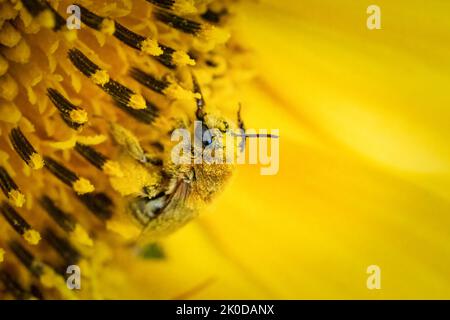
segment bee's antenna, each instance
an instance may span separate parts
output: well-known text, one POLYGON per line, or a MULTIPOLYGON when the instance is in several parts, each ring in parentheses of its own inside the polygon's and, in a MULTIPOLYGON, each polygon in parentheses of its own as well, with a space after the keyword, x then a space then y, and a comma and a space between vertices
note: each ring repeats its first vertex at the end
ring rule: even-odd
POLYGON ((245 135, 240 135, 238 136, 242 136, 246 138, 272 138, 276 139, 280 137, 278 135, 268 134, 243 134, 245 135))
POLYGON ((247 133, 242 134, 236 133, 232 133, 233 136, 245 138, 271 138, 276 139, 280 137, 278 135, 270 134, 245 134, 247 133))
POLYGON ((246 134, 245 131, 246 131, 244 123, 241 117, 241 112, 242 106, 240 102, 239 104, 239 108, 237 114, 237 122, 238 126, 242 133, 241 134, 235 133, 232 134, 235 136, 242 137, 243 139, 250 138, 279 138, 279 136, 278 135, 268 134, 246 134))
POLYGON ((197 104, 196 116, 198 120, 203 121, 205 114, 206 114, 204 110, 205 103, 201 90, 200 86, 194 74, 192 74, 193 88, 194 93, 198 93, 200 94, 200 98, 196 98, 196 106, 197 104))

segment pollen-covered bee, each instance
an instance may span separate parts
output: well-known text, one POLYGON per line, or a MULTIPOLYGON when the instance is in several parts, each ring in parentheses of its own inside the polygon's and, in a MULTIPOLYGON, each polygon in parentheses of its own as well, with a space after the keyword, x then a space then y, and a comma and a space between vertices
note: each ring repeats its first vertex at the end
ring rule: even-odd
POLYGON ((226 146, 224 139, 226 134, 230 135, 231 130, 243 130, 243 124, 238 113, 238 122, 230 121, 219 115, 206 112, 205 103, 197 81, 193 77, 193 89, 195 93, 196 110, 192 118, 182 119, 172 119, 175 126, 187 133, 186 140, 176 143, 184 149, 184 154, 175 153, 174 129, 167 131, 160 140, 151 145, 149 152, 145 151, 136 138, 126 129, 115 124, 111 124, 111 133, 115 140, 121 148, 119 159, 127 174, 124 176, 111 178, 111 184, 126 197, 125 211, 142 230, 140 237, 143 241, 155 240, 177 229, 195 217, 203 205, 211 201, 217 193, 221 191, 231 176, 234 168, 234 162, 227 162, 226 157, 234 157, 239 150, 233 146, 242 146, 242 139, 226 146), (133 190, 139 185, 140 191, 129 194, 125 190, 130 181, 135 184, 133 190), (206 149, 212 150, 214 158, 220 160, 215 162, 203 155, 206 149))

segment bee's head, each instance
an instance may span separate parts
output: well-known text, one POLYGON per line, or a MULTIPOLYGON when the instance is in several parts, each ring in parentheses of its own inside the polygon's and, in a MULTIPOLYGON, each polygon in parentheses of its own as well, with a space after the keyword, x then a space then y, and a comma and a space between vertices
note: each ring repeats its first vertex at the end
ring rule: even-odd
POLYGON ((230 160, 235 158, 236 148, 235 138, 229 134, 235 125, 220 115, 209 113, 203 115, 202 119, 198 119, 194 124, 194 132, 196 144, 194 142, 193 155, 194 163, 192 167, 193 177, 193 186, 194 190, 203 201, 208 201, 218 192, 222 190, 225 184, 230 178, 235 167, 235 161, 230 160))

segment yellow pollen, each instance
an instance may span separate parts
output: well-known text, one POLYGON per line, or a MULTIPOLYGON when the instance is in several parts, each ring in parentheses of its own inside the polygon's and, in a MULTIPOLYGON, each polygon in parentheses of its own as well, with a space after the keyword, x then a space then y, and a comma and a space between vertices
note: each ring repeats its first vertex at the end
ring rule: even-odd
POLYGON ((185 65, 194 66, 195 64, 195 60, 191 59, 189 55, 186 53, 182 51, 175 51, 172 56, 173 61, 176 65, 181 66, 187 66, 185 65))
POLYGON ((90 77, 93 82, 98 85, 102 86, 109 82, 110 78, 108 72, 105 70, 98 70, 90 77))
POLYGON ((54 28, 55 24, 54 16, 52 12, 50 10, 46 9, 38 15, 37 19, 40 25, 44 27, 45 28, 51 29, 54 28))
POLYGON ((124 196, 135 194, 139 194, 145 186, 150 186, 155 185, 158 181, 158 177, 152 173, 130 156, 124 156, 124 158, 120 160, 123 172, 123 178, 110 177, 110 181, 112 188, 124 196))
POLYGON ((103 169, 103 170, 107 175, 112 176, 119 177, 123 177, 123 173, 119 164, 119 163, 109 160, 104 164, 103 169))
POLYGON ((33 153, 30 158, 30 167, 35 170, 38 170, 44 167, 44 163, 43 159, 41 155, 37 153, 33 153))
POLYGON ((19 208, 23 206, 25 202, 25 195, 19 191, 17 190, 11 190, 8 194, 10 201, 14 206, 19 207, 19 208))
POLYGON ((23 235, 23 237, 28 243, 32 245, 36 245, 40 242, 41 238, 40 234, 36 230, 30 229, 31 230, 27 230, 23 235))
POLYGON ((186 15, 193 14, 197 13, 197 9, 194 4, 194 0, 176 0, 172 7, 173 11, 180 15, 186 15))
POLYGON ((73 183, 73 187, 74 191, 78 193, 80 195, 93 192, 95 189, 93 185, 87 179, 83 178, 79 178, 76 182, 73 183))
POLYGON ((5 253, 4 249, 0 248, 0 263, 4 261, 4 257, 5 253))
POLYGON ((139 141, 135 135, 130 131, 119 125, 115 123, 110 123, 110 132, 113 137, 119 145, 125 146, 128 152, 134 159, 141 160, 145 160, 145 155, 144 151, 140 145, 139 141))
POLYGON ((179 100, 190 100, 196 98, 201 98, 198 93, 194 93, 188 90, 186 90, 180 86, 174 83, 169 86, 163 91, 165 95, 167 95, 170 99, 179 100))
POLYGON ((163 54, 163 50, 161 49, 156 41, 151 39, 147 39, 141 42, 141 51, 147 54, 154 56, 158 56, 162 54, 163 54))
POLYGON ((101 32, 108 35, 113 35, 115 31, 115 24, 113 20, 109 19, 104 19, 101 24, 100 29, 101 32))
POLYGON ((226 42, 227 42, 230 37, 230 33, 223 29, 222 29, 209 25, 204 25, 202 30, 199 36, 205 40, 211 42, 215 44, 222 44, 226 42))
POLYGON ((70 119, 75 123, 79 124, 83 124, 87 122, 88 120, 88 115, 86 111, 84 110, 75 109, 70 112, 70 119))
POLYGON ((134 109, 145 109, 146 107, 146 102, 143 96, 142 96, 138 94, 133 94, 130 98, 128 106, 134 109))
POLYGON ((76 224, 74 229, 72 233, 71 234, 71 239, 73 239, 73 241, 77 242, 80 244, 91 247, 92 245, 93 247, 93 241, 89 236, 85 229, 81 226, 78 224, 76 224))

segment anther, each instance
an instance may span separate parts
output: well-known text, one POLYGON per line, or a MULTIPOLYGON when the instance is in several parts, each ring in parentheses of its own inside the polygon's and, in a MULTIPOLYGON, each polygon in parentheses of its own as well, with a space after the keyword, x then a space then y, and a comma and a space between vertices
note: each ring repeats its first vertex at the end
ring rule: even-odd
POLYGON ((190 100, 194 98, 201 98, 200 93, 193 93, 190 91, 183 88, 175 82, 170 82, 166 80, 160 80, 156 78, 152 75, 145 72, 137 68, 132 68, 130 71, 130 76, 140 83, 148 88, 153 91, 164 95, 171 99, 178 100, 190 100))
POLYGON ((156 19, 169 26, 176 29, 188 34, 197 35, 201 31, 202 27, 200 23, 187 19, 181 17, 167 11, 163 10, 155 10, 154 14, 156 19))
POLYGON ((73 172, 65 167, 61 164, 51 158, 46 156, 44 160, 46 168, 56 177, 61 181, 67 185, 73 188, 73 189, 77 194, 81 195, 92 192, 94 191, 94 187, 87 179, 78 177, 78 175, 73 172))
POLYGON ((77 264, 81 257, 80 252, 66 239, 57 235, 52 229, 46 228, 43 233, 44 238, 66 262, 70 265, 77 264))
POLYGON ((25 202, 25 198, 24 194, 20 191, 18 187, 6 170, 6 169, 0 166, 0 186, 2 190, 5 195, 14 206, 18 207, 22 207, 25 202))
POLYGON ((39 277, 43 274, 43 265, 39 262, 36 259, 31 252, 30 252, 21 244, 18 241, 14 240, 9 242, 9 246, 15 255, 19 260, 34 276, 39 277))
POLYGON ((72 215, 64 211, 57 206, 52 199, 47 196, 42 196, 39 202, 41 206, 54 221, 65 231, 69 234, 72 240, 83 245, 92 246, 93 243, 87 232, 85 230, 76 220, 72 215))
POLYGON ((42 207, 55 222, 64 230, 69 233, 74 231, 76 223, 75 219, 69 214, 65 212, 56 206, 52 199, 47 196, 42 196, 39 202, 42 207))
POLYGON ((23 0, 22 2, 25 7, 32 16, 37 18, 46 28, 51 28, 55 31, 59 30, 66 25, 66 21, 47 1, 43 0, 23 0))
POLYGON ((56 89, 48 88, 47 90, 47 94, 52 102, 60 113, 61 117, 68 126, 73 129, 77 130, 81 127, 88 121, 88 117, 87 112, 83 109, 73 104, 60 93, 56 89))
POLYGON ((113 35, 118 39, 127 45, 144 53, 154 56, 158 56, 163 54, 163 50, 159 46, 158 42, 152 39, 144 37, 128 29, 119 23, 115 22, 115 31, 113 35))
POLYGON ((25 300, 33 298, 32 294, 26 290, 16 281, 15 277, 12 276, 7 272, 3 270, 0 270, 0 281, 3 283, 5 288, 6 288, 6 292, 10 293, 15 299, 21 300, 25 300))
POLYGON ((39 233, 30 226, 23 217, 21 217, 19 213, 7 203, 3 202, 1 205, 1 211, 3 215, 8 222, 14 230, 26 240, 29 244, 34 245, 38 244, 41 238, 39 233))
POLYGON ((207 9, 201 16, 201 18, 211 23, 217 24, 221 22, 220 21, 222 17, 228 14, 228 11, 225 9, 220 10, 222 11, 214 11, 210 9, 207 9))
POLYGON ((124 176, 120 168, 119 164, 109 159, 105 156, 91 147, 80 143, 76 143, 75 149, 80 155, 97 168, 106 173, 107 175, 119 177, 124 176))
POLYGON ((114 21, 97 15, 89 10, 83 6, 79 4, 75 4, 80 8, 80 11, 81 21, 88 26, 98 31, 110 34, 113 34, 115 30, 115 25, 114 21))
POLYGON ((36 151, 28 140, 18 127, 11 130, 9 137, 14 149, 19 155, 31 168, 36 170, 41 169, 44 165, 43 159, 36 151))
POLYGON ((134 67, 130 69, 130 76, 140 83, 153 91, 158 93, 163 94, 164 90, 168 87, 170 83, 167 81, 162 80, 158 80, 157 78, 152 75, 145 72, 137 68, 134 67))
POLYGON ((104 193, 93 193, 79 196, 80 201, 96 216, 101 220, 107 220, 111 218, 113 213, 112 210, 114 205, 111 199, 104 193))
POLYGON ((194 2, 193 0, 146 0, 149 2, 158 7, 163 9, 172 11, 182 15, 185 14, 193 14, 197 12, 197 8, 195 7, 194 2))

